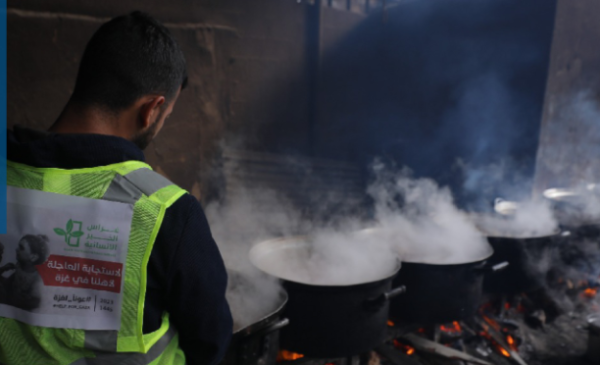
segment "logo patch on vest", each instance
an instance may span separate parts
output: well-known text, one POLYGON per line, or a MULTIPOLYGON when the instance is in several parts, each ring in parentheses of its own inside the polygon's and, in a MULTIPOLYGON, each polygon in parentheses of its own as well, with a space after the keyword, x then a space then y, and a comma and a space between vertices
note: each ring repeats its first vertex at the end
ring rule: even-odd
POLYGON ((116 202, 63 195, 33 190, 7 187, 7 234, 0 236, 0 317, 12 318, 31 325, 46 327, 95 330, 118 330, 120 326, 122 298, 125 268, 134 205, 116 202))

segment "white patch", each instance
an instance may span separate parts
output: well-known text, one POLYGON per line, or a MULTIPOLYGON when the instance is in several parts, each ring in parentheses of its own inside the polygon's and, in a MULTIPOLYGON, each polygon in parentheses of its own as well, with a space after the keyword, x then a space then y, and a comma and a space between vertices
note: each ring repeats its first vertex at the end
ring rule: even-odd
POLYGON ((120 328, 121 311, 126 259, 134 206, 129 204, 71 196, 12 187, 7 188, 7 234, 0 235, 0 282, 0 317, 12 318, 31 325, 45 327, 96 330, 116 330, 120 328))

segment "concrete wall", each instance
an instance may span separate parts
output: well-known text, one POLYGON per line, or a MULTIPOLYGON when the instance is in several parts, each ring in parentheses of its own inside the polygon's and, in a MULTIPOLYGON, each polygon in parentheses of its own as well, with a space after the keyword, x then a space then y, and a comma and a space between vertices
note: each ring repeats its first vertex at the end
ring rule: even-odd
POLYGON ((546 188, 561 186, 566 187, 588 182, 600 182, 600 20, 600 3, 596 0, 559 0, 558 5, 548 82, 547 86, 537 163, 536 181, 535 185, 537 193, 546 188))
MULTIPOLYGON (((190 77, 189 89, 182 94, 171 118, 157 139, 146 151, 148 162, 159 171, 200 198, 208 194, 210 165, 221 140, 233 141, 242 139, 252 149, 270 149, 274 144, 268 137, 277 135, 277 142, 301 153, 306 152, 309 144, 308 115, 309 96, 307 44, 307 10, 310 5, 292 0, 209 0, 187 1, 130 0, 109 2, 61 0, 8 0, 8 125, 20 124, 41 129, 49 127, 58 116, 72 91, 80 57, 88 40, 101 23, 112 17, 136 10, 147 11, 165 23, 179 41, 187 58, 190 77)), ((327 9, 323 38, 331 42, 365 17, 357 13, 327 9)))

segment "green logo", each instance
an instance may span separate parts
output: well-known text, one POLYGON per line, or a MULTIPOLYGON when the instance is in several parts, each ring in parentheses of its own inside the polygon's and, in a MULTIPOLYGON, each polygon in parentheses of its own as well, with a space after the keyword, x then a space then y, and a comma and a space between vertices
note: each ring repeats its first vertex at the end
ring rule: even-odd
POLYGON ((66 229, 64 230, 60 228, 54 228, 55 233, 60 236, 64 236, 65 243, 70 246, 75 247, 79 247, 80 242, 80 238, 85 234, 81 230, 82 226, 82 222, 78 221, 73 221, 71 218, 66 225, 66 229), (71 243, 73 238, 76 238, 75 243, 71 243), (74 226, 77 226, 75 231, 73 231, 74 226))

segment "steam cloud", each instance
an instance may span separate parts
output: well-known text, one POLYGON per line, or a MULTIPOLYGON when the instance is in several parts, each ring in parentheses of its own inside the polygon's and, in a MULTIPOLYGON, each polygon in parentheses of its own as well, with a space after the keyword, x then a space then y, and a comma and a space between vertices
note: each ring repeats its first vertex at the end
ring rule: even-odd
POLYGON ((313 221, 303 216, 288 200, 272 191, 261 189, 243 190, 223 203, 214 203, 207 206, 206 213, 230 274, 230 286, 227 294, 237 329, 256 321, 276 308, 280 292, 279 283, 274 277, 261 272, 250 263, 248 254, 253 244, 275 237, 309 234, 308 238, 292 240, 294 249, 278 250, 267 259, 268 272, 282 278, 317 285, 348 285, 376 280, 393 275, 397 267, 396 254, 404 261, 447 264, 477 261, 492 254, 488 244, 467 215, 456 208, 449 190, 438 186, 432 179, 414 179, 408 170, 397 170, 377 161, 373 166, 375 178, 366 191, 374 203, 374 213, 370 219, 347 217, 333 226, 313 221))
MULTIPOLYGON (((402 261, 441 264, 452 264, 482 260, 492 253, 484 235, 519 237, 543 236, 555 233, 559 225, 554 213, 556 208, 543 198, 533 199, 530 191, 531 179, 514 173, 513 165, 508 161, 484 166, 472 166, 460 160, 457 164, 464 178, 464 188, 477 196, 479 190, 481 199, 476 206, 492 206, 486 186, 494 186, 496 196, 516 198, 508 214, 499 214, 491 209, 483 213, 467 213, 457 208, 450 190, 427 178, 415 178, 407 168, 401 170, 377 161, 372 166, 373 180, 366 192, 373 202, 369 218, 348 215, 340 210, 334 225, 311 219, 289 200, 273 191, 266 189, 243 189, 223 202, 212 203, 205 209, 230 274, 230 287, 227 294, 238 329, 254 322, 273 311, 280 301, 281 289, 277 278, 262 272, 249 262, 248 255, 253 244, 277 237, 308 235, 308 238, 295 238, 296 249, 275 257, 268 271, 278 277, 318 285, 345 285, 379 279, 394 272, 395 262, 389 258, 397 255, 402 261)), ((561 265, 566 277, 579 278, 582 271, 589 273, 590 278, 599 276, 599 268, 588 259, 600 257, 597 243, 584 240, 578 244, 579 256, 586 259, 567 263, 558 251, 550 251, 544 256, 531 261, 537 272, 546 273, 554 266, 561 265)), ((577 208, 596 221, 600 214, 598 201, 586 199, 577 208)), ((592 112, 600 121, 600 112, 584 97, 579 111, 578 104, 571 106, 589 119, 592 112)), ((594 194, 596 185, 590 185, 587 172, 574 187, 594 194)), ((556 293, 561 304, 568 308, 574 307, 561 293, 556 293)), ((320 197, 322 206, 329 204, 320 197)), ((565 168, 554 167, 564 173, 565 168)))

